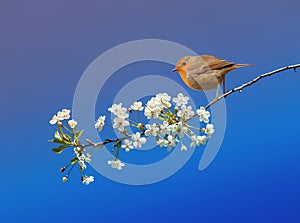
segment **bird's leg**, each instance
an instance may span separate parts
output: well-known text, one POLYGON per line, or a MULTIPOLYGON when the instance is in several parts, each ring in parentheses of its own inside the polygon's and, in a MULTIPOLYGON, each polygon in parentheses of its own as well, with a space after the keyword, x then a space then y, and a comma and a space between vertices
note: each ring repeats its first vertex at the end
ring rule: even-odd
POLYGON ((223 94, 225 94, 226 90, 226 85, 225 80, 226 80, 224 76, 223 85, 223 94))
POLYGON ((218 96, 220 85, 220 83, 218 83, 216 91, 216 97, 215 95, 216 99, 218 96))

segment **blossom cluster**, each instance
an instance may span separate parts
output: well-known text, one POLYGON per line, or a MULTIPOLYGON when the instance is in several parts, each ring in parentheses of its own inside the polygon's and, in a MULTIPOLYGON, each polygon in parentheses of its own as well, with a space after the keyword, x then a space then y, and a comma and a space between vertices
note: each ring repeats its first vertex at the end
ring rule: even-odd
POLYGON ((87 168, 86 163, 91 163, 91 154, 87 153, 85 155, 85 147, 81 145, 79 140, 84 130, 76 130, 77 125, 77 121, 73 119, 70 120, 70 116, 71 110, 67 109, 63 109, 62 111, 58 111, 56 115, 55 114, 49 122, 52 126, 53 125, 57 124, 58 128, 54 136, 55 139, 48 141, 61 145, 58 147, 51 150, 59 154, 65 149, 69 147, 73 147, 75 157, 71 160, 69 164, 64 167, 60 168, 60 172, 65 172, 67 168, 71 165, 72 166, 69 171, 67 175, 62 178, 62 182, 67 182, 71 171, 73 169, 73 165, 78 164, 81 173, 81 177, 82 183, 87 185, 94 181, 94 177, 85 175, 85 169, 87 168), (64 124, 64 121, 66 121, 67 125, 64 124))
MULTIPOLYGON (((186 136, 191 140, 189 147, 194 148, 198 146, 206 144, 207 139, 214 133, 214 126, 209 124, 210 112, 203 107, 201 107, 195 111, 188 105, 189 97, 185 96, 181 93, 172 99, 167 93, 160 93, 149 99, 145 105, 140 101, 135 102, 128 108, 124 107, 122 103, 112 105, 108 110, 114 115, 112 127, 118 130, 121 135, 125 138, 119 148, 124 149, 128 152, 134 149, 139 149, 147 142, 146 137, 154 136, 156 139, 157 145, 161 147, 166 147, 169 152, 180 143, 180 148, 183 152, 187 150, 187 146, 183 143, 181 139, 186 136), (205 128, 198 128, 196 132, 193 131, 193 127, 188 124, 189 120, 197 116, 198 116, 200 122, 202 122, 206 125, 205 128), (147 124, 142 124, 142 119, 137 120, 141 112, 144 112, 144 116, 148 119, 155 119, 159 120, 159 123, 147 124), (128 129, 133 127, 139 130, 131 135, 128 134, 128 129), (201 136, 197 134, 202 132, 201 136), (135 113, 138 113, 137 118, 135 113)), ((117 155, 114 160, 108 161, 108 164, 113 168, 120 170, 126 165, 120 161, 117 155)), ((104 125, 106 116, 100 116, 95 124, 95 128, 101 131, 104 125)))
MULTIPOLYGON (((91 157, 90 153, 85 153, 87 147, 99 147, 109 143, 113 143, 112 153, 114 154, 114 159, 106 161, 113 169, 121 170, 125 165, 120 159, 120 151, 130 152, 135 149, 141 149, 143 145, 147 143, 147 137, 155 137, 157 146, 165 148, 170 152, 179 145, 181 151, 187 151, 188 147, 195 148, 201 145, 205 145, 207 141, 214 133, 214 126, 210 122, 210 112, 203 107, 193 110, 192 106, 188 105, 189 97, 185 96, 181 93, 173 98, 166 93, 158 93, 144 104, 142 101, 137 101, 127 108, 122 103, 114 104, 107 110, 112 114, 112 124, 108 126, 106 115, 100 115, 95 122, 94 126, 99 132, 103 131, 104 127, 109 126, 116 130, 118 135, 116 139, 100 143, 90 143, 86 145, 81 144, 79 139, 83 130, 75 130, 77 123, 74 119, 70 120, 70 110, 64 109, 52 117, 50 124, 57 124, 60 131, 55 132, 62 134, 62 129, 68 129, 61 122, 66 119, 70 129, 72 141, 71 146, 73 146, 75 157, 71 160, 71 164, 77 163, 82 174, 82 183, 87 184, 94 181, 94 177, 85 175, 86 163, 91 162, 91 157), (200 123, 200 127, 191 126, 189 122, 194 118, 198 118, 200 123), (189 145, 185 145, 183 141, 184 136, 191 140, 189 145)), ((63 182, 67 181, 68 175, 63 178, 63 182)), ((53 142, 57 141, 57 137, 53 142)))

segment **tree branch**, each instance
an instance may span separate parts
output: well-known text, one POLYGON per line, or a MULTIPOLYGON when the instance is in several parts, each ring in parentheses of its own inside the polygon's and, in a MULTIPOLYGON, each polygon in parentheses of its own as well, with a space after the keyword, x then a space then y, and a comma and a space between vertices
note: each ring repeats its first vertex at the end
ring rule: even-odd
MULTIPOLYGON (((264 78, 268 76, 275 75, 273 74, 279 73, 283 71, 293 69, 295 73, 296 71, 296 69, 300 67, 300 64, 297 64, 288 66, 263 74, 248 82, 238 87, 232 89, 228 91, 223 94, 218 96, 210 102, 205 106, 205 109, 207 109, 220 100, 233 93, 237 91, 241 91, 242 89, 247 87, 255 83, 259 80, 264 78)), ((95 143, 88 139, 84 140, 89 144, 83 145, 81 145, 82 148, 90 146, 95 147, 101 147, 104 145, 111 143, 116 143, 116 142, 125 140, 125 139, 130 137, 131 136, 127 136, 125 137, 113 139, 107 139, 102 142, 96 143, 95 143)), ((196 114, 191 117, 191 118, 186 121, 188 121, 193 118, 197 116, 197 114, 196 114)), ((145 134, 143 130, 140 135, 144 135, 145 134)), ((200 129, 200 131, 203 131, 203 129, 200 129)))
POLYGON ((205 106, 205 109, 207 109, 217 102, 223 98, 224 98, 229 95, 237 91, 241 91, 242 89, 247 87, 253 84, 259 80, 266 77, 283 71, 293 69, 295 73, 296 71, 296 69, 300 67, 300 64, 297 64, 293 65, 287 66, 276 70, 263 74, 248 82, 238 87, 232 89, 217 97, 210 102, 205 106))

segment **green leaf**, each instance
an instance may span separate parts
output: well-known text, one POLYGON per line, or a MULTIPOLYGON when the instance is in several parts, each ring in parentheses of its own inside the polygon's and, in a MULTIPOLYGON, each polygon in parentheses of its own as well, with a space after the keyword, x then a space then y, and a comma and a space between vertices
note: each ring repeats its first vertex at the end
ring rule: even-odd
POLYGON ((58 143, 61 144, 66 144, 64 142, 57 139, 51 139, 53 140, 48 140, 48 142, 58 143))
POLYGON ((64 141, 67 143, 73 142, 72 141, 71 135, 70 137, 69 135, 64 133, 63 136, 64 141))
POLYGON ((60 154, 64 149, 68 147, 68 145, 62 145, 56 148, 53 148, 52 151, 58 154, 60 154))
POLYGON ((79 139, 82 135, 84 131, 85 130, 77 130, 79 131, 75 131, 74 137, 77 139, 79 139))
POLYGON ((170 112, 168 112, 165 114, 168 118, 172 117, 173 113, 172 115, 170 112))
POLYGON ((61 141, 63 141, 63 140, 58 131, 57 129, 54 135, 55 138, 61 141))
POLYGON ((78 158, 76 157, 74 158, 70 161, 70 164, 73 165, 78 161, 78 158))
POLYGON ((59 148, 58 148, 54 148, 51 150, 57 154, 59 154, 64 150, 59 148))

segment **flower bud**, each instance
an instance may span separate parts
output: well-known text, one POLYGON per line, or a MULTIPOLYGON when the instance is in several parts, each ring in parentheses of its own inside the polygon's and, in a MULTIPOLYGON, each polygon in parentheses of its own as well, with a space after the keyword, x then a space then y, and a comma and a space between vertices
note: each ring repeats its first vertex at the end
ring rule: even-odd
POLYGON ((177 114, 179 110, 177 106, 174 108, 174 113, 177 114))
POLYGON ((68 181, 68 175, 64 176, 62 179, 63 184, 64 183, 68 181))
POLYGON ((61 121, 58 121, 57 123, 58 127, 62 127, 63 125, 61 121))
POLYGON ((66 167, 62 167, 62 169, 61 167, 59 171, 62 173, 66 170, 66 167))
POLYGON ((142 131, 144 131, 144 124, 140 123, 139 123, 137 127, 142 131))

